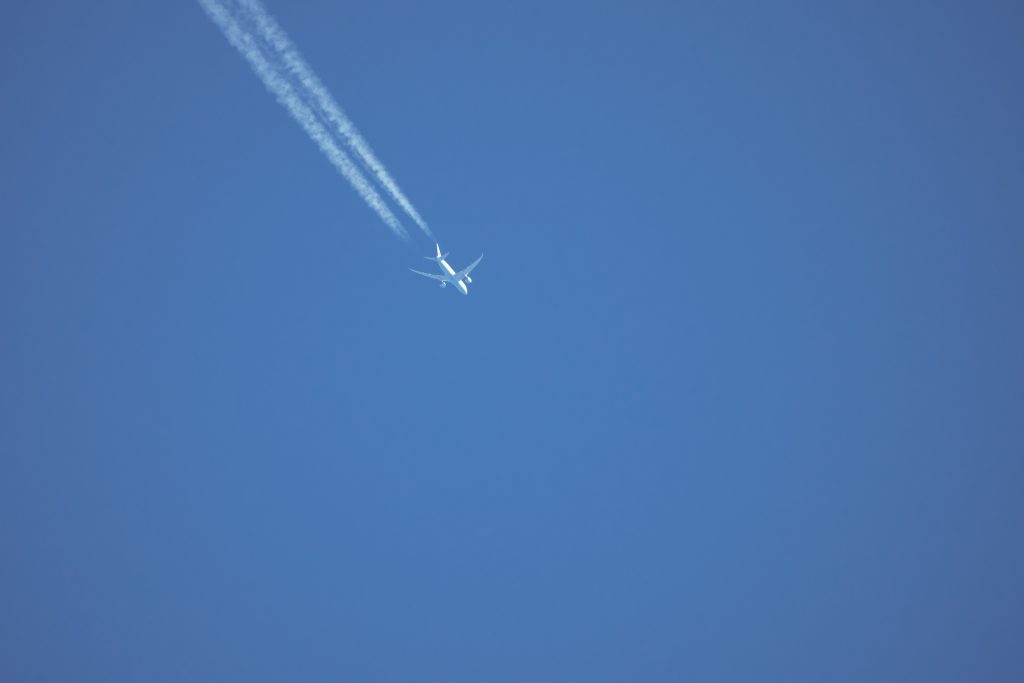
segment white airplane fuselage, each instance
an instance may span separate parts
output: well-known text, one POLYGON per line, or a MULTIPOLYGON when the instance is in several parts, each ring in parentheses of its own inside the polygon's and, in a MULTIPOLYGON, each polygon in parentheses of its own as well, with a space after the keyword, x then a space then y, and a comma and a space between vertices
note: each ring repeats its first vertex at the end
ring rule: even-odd
MULTIPOLYGON (((466 295, 468 294, 468 290, 466 281, 471 281, 468 275, 464 280, 451 281, 453 285, 461 294, 466 295)), ((456 275, 456 271, 448 264, 446 260, 442 258, 439 261, 439 265, 444 274, 451 277, 456 275)))

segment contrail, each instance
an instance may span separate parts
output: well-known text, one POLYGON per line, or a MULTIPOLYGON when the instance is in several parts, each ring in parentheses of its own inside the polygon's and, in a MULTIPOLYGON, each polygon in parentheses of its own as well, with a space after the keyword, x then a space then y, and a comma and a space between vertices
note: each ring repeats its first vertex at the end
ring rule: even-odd
POLYGON ((252 37, 225 8, 219 0, 197 0, 201 6, 221 30, 231 45, 239 51, 262 82, 278 101, 302 127, 338 171, 393 232, 408 242, 410 238, 404 227, 367 179, 343 150, 339 148, 332 135, 318 119, 316 113, 305 103, 285 76, 268 61, 252 37))
POLYGON ((258 0, 239 0, 240 4, 248 10, 264 40, 276 51, 290 73, 301 85, 321 116, 334 126, 336 132, 349 146, 395 201, 432 240, 436 241, 430 228, 403 193, 351 121, 302 57, 285 32, 258 0))

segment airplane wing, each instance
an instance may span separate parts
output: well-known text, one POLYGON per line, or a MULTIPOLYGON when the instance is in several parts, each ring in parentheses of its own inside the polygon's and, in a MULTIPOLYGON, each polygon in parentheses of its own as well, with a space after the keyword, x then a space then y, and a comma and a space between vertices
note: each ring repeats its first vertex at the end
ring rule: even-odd
POLYGON ((472 264, 455 274, 452 279, 457 281, 461 280, 467 276, 481 261, 483 257, 483 253, 472 264))
POLYGON ((448 281, 450 278, 435 274, 427 273, 420 271, 415 270, 410 268, 411 271, 420 275, 430 278, 442 281, 448 281))

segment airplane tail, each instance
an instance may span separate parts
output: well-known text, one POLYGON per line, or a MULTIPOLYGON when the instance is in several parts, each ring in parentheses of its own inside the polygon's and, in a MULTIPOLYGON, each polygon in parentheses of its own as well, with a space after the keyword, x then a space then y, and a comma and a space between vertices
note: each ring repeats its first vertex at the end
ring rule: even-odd
POLYGON ((440 249, 439 244, 436 244, 436 256, 428 256, 423 258, 439 263, 440 261, 448 256, 449 252, 442 254, 440 249))

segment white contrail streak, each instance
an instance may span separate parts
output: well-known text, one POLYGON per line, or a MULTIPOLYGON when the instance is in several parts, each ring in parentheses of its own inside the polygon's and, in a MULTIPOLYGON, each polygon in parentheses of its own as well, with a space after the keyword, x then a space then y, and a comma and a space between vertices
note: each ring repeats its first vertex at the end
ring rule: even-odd
POLYGON ((269 15, 259 0, 239 0, 240 4, 250 13, 261 36, 277 53, 292 76, 300 83, 306 94, 323 118, 333 125, 337 133, 349 146, 395 201, 431 239, 435 239, 429 227, 403 193, 351 121, 302 57, 287 35, 273 17, 269 15))
POLYGON ((294 120, 298 122, 327 158, 388 227, 398 236, 408 241, 409 235, 403 226, 367 179, 343 150, 339 148, 332 135, 318 119, 316 113, 303 102, 300 95, 284 75, 268 61, 252 37, 225 8, 219 0, 197 0, 208 15, 221 30, 231 45, 239 51, 265 86, 288 111, 294 120))

